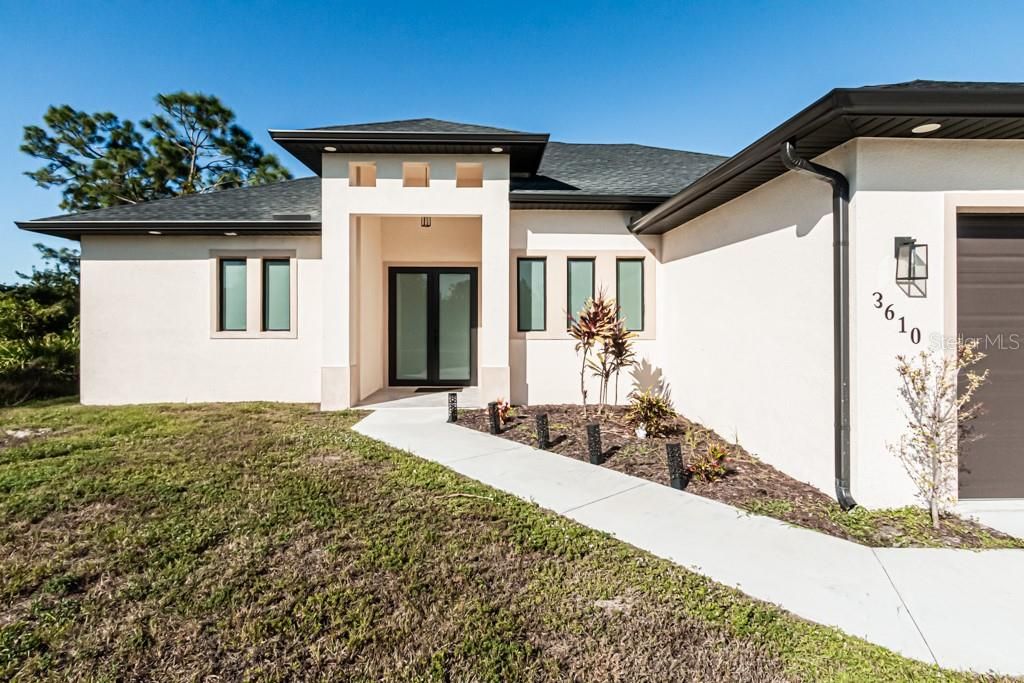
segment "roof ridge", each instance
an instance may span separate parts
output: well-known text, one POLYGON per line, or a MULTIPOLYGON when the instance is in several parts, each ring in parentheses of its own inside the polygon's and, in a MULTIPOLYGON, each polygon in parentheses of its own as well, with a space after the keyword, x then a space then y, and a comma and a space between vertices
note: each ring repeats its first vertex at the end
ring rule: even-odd
POLYGON ((530 135, 535 134, 494 125, 451 120, 432 117, 413 118, 325 125, 301 129, 306 132, 324 131, 398 133, 434 133, 449 134, 468 133, 530 135))
MULTIPOLYGON (((349 124, 336 124, 331 127, 344 126, 379 125, 384 125, 402 123, 429 121, 443 121, 449 123, 459 123, 431 117, 418 117, 406 119, 393 119, 385 121, 364 122, 349 124)), ((319 126, 317 127, 302 129, 303 130, 321 130, 326 128, 319 126)))

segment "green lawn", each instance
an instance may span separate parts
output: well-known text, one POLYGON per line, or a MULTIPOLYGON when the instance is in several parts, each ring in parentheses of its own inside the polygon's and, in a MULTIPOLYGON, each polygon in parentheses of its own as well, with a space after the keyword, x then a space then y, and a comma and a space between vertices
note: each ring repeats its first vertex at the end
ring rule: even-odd
POLYGON ((517 681, 521 680, 887 680, 960 680, 959 676, 927 667, 829 629, 812 625, 628 546, 351 431, 357 413, 320 413, 309 407, 264 404, 94 408, 60 402, 0 411, 0 680, 252 679, 517 681), (2 440, 5 428, 51 428, 53 432, 25 441, 2 440))

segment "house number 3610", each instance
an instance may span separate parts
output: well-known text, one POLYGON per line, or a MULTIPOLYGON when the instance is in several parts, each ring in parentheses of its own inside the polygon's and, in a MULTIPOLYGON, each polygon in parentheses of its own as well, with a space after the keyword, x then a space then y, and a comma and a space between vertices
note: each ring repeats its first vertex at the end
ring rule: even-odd
POLYGON ((872 295, 874 298, 874 309, 883 309, 883 315, 887 321, 897 320, 899 324, 899 333, 904 334, 908 333, 913 344, 919 344, 921 339, 921 333, 919 328, 915 327, 907 329, 904 315, 897 317, 892 304, 885 304, 882 292, 875 291, 872 295))

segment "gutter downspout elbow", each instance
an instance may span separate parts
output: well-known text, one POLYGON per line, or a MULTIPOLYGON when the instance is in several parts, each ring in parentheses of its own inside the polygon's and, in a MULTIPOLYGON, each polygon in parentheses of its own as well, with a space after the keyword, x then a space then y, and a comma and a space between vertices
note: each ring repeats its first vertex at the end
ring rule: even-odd
POLYGON ((833 317, 834 357, 834 442, 836 498, 841 508, 847 511, 857 506, 851 492, 850 379, 850 324, 849 315, 850 285, 849 262, 849 208, 850 192, 848 180, 842 173, 798 156, 792 143, 788 141, 780 146, 780 160, 787 169, 812 176, 831 185, 833 193, 833 317))

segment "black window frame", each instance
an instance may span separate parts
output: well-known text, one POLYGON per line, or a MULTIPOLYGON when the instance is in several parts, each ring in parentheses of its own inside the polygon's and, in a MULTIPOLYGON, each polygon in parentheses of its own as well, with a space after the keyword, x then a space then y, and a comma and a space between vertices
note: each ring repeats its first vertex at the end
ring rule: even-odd
POLYGON ((571 257, 566 259, 566 329, 571 329, 573 322, 575 313, 580 311, 571 311, 571 264, 574 262, 589 262, 591 265, 591 274, 590 299, 594 297, 596 289, 596 257, 571 257))
POLYGON ((639 328, 630 328, 627 320, 627 330, 633 332, 645 332, 646 324, 646 259, 642 257, 621 257, 616 259, 616 268, 615 272, 616 286, 616 304, 621 312, 620 279, 619 264, 623 262, 635 262, 640 264, 640 313, 641 319, 639 328))
POLYGON ((292 328, 292 275, 291 271, 292 267, 291 258, 287 257, 271 257, 261 259, 261 285, 260 289, 261 303, 261 332, 291 332, 292 328), (288 265, 288 289, 289 311, 288 324, 286 328, 271 328, 268 324, 268 304, 269 302, 268 291, 267 265, 271 263, 284 263, 288 265))
POLYGON ((544 332, 547 328, 547 280, 548 274, 547 261, 547 257, 518 257, 516 261, 516 324, 518 332, 544 332), (520 268, 522 263, 527 261, 532 262, 541 262, 543 270, 543 281, 542 304, 543 308, 542 319, 543 323, 541 328, 524 328, 522 325, 520 300, 521 292, 521 287, 520 268))
POLYGON ((246 270, 246 288, 245 295, 246 309, 248 306, 248 259, 241 257, 220 257, 218 261, 217 285, 218 289, 217 300, 218 309, 217 314, 217 324, 218 332, 244 332, 248 331, 248 317, 246 314, 246 322, 242 328, 228 328, 225 319, 225 300, 224 267, 226 263, 242 264, 246 270))

